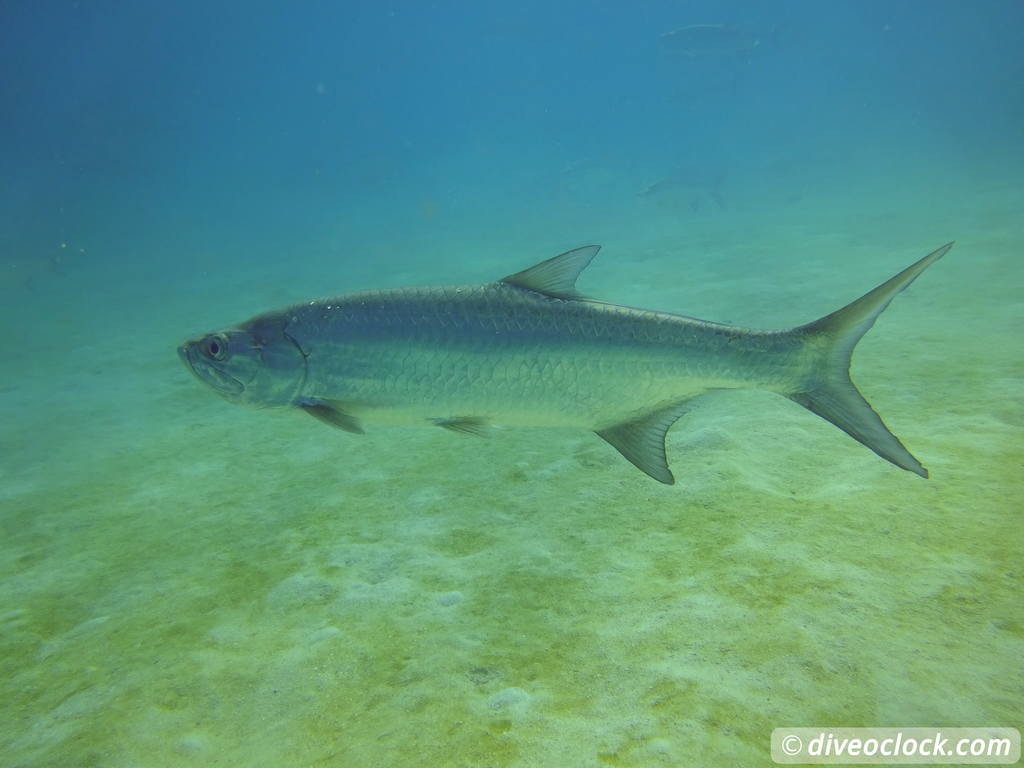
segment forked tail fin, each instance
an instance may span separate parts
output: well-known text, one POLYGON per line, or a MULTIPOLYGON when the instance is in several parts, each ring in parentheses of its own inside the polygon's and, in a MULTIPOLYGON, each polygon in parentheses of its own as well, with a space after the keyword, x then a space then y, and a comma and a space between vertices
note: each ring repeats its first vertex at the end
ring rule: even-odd
POLYGON ((934 251, 865 295, 839 310, 794 331, 809 337, 809 343, 825 341, 825 351, 822 366, 811 380, 812 386, 805 391, 786 393, 789 398, 834 424, 883 458, 900 467, 927 478, 929 473, 889 430, 852 382, 849 371, 852 354, 856 345, 895 296, 909 285, 926 269, 941 258, 953 246, 951 242, 934 251))

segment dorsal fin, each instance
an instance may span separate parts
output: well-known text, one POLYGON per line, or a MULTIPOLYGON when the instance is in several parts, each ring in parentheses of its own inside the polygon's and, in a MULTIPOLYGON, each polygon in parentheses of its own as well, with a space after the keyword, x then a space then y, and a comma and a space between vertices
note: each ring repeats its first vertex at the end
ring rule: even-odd
POLYGON ((575 283, 579 275, 589 264, 601 248, 597 244, 575 249, 561 254, 520 272, 502 278, 500 282, 517 286, 532 291, 556 298, 575 298, 579 296, 575 288, 575 283))

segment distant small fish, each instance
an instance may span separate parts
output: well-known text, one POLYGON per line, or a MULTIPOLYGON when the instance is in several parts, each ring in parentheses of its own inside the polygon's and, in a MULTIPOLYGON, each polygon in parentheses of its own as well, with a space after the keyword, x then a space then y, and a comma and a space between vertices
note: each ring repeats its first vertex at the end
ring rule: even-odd
POLYGON ((694 166, 680 167, 668 176, 653 183, 638 193, 639 197, 653 202, 665 207, 675 207, 685 202, 694 213, 701 212, 711 200, 719 210, 726 210, 728 205, 722 189, 726 173, 720 168, 701 168, 694 166))
POLYGON ((185 343, 177 351, 188 370, 228 401, 263 407, 294 408, 338 429, 361 434, 363 421, 426 425, 475 434, 490 424, 592 429, 638 468, 663 484, 675 482, 666 459, 665 435, 694 398, 713 390, 736 388, 761 389, 780 394, 823 417, 894 465, 927 478, 927 471, 890 432, 848 376, 853 349, 891 300, 951 248, 950 242, 846 306, 809 324, 781 331, 751 330, 657 311, 630 308, 583 297, 575 290, 576 279, 597 253, 599 246, 578 248, 492 283, 459 287, 393 289, 311 301, 270 313, 185 343))
POLYGON ((666 49, 681 53, 689 57, 735 55, 743 56, 748 55, 761 45, 762 37, 749 29, 723 24, 694 24, 660 35, 660 42, 666 49))

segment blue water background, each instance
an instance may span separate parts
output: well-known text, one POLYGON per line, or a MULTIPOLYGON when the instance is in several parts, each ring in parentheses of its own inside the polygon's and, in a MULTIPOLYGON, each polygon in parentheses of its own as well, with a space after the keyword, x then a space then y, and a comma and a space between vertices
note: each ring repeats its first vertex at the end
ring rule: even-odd
POLYGON ((368 251, 450 240, 453 233, 499 241, 560 222, 566 242, 591 237, 599 222, 636 202, 629 197, 684 165, 729 173, 730 186, 779 200, 809 184, 822 193, 871 182, 915 188, 913 173, 927 166, 968 166, 978 173, 1019 174, 1024 70, 1020 49, 1024 7, 1008 2, 697 3, 524 2, 520 3, 124 3, 102 2, 5 4, 2 47, 4 264, 7 275, 62 256, 56 249, 85 248, 90 257, 66 268, 82 279, 141 271, 156 278, 182 278, 216 254, 219 269, 310 257, 314 243, 327 237, 340 244, 333 256, 339 274, 368 251), (688 23, 728 23, 761 37, 755 49, 690 58, 659 45, 658 36, 688 23), (579 193, 588 205, 582 214, 565 198, 565 175, 584 161, 609 170, 606 178, 579 193))

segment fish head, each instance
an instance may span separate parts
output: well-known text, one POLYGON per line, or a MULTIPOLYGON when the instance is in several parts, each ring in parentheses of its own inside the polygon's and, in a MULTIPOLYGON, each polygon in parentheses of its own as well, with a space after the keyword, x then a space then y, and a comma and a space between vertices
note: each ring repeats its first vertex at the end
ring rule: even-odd
POLYGON ((306 360, 303 351, 285 331, 285 323, 272 319, 257 318, 240 327, 218 331, 187 342, 178 347, 178 354, 187 368, 201 381, 230 402, 261 407, 283 406, 291 404, 300 392, 306 377, 306 360))

